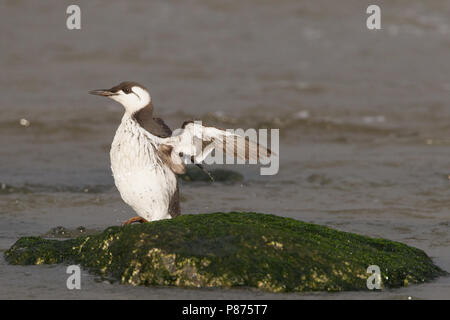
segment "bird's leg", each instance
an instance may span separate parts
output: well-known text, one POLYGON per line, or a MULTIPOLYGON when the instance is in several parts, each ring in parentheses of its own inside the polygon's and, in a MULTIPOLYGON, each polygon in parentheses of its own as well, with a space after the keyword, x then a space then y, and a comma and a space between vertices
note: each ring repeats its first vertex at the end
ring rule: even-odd
POLYGON ((144 223, 144 222, 148 222, 147 220, 141 217, 137 216, 135 217, 134 217, 130 219, 123 223, 123 226, 131 224, 135 222, 144 223))
POLYGON ((207 174, 211 181, 212 182, 214 182, 214 178, 209 171, 206 171, 208 170, 204 168, 203 165, 199 164, 194 164, 205 173, 207 174))

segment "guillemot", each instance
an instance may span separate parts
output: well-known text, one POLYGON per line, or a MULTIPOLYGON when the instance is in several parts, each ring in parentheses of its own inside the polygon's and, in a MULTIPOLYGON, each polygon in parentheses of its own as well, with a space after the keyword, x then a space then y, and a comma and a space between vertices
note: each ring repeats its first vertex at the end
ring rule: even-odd
POLYGON ((216 148, 221 148, 225 154, 231 154, 226 142, 232 140, 234 147, 231 155, 235 157, 250 160, 259 159, 270 156, 270 150, 246 138, 215 127, 208 127, 193 121, 185 121, 177 134, 172 134, 171 130, 162 119, 153 117, 153 108, 152 99, 147 89, 136 82, 126 81, 109 89, 93 90, 88 93, 103 96, 113 99, 123 105, 125 111, 112 143, 110 152, 111 168, 116 186, 123 200, 135 210, 138 215, 126 221, 124 225, 136 222, 143 222, 174 218, 180 215, 179 187, 177 175, 185 173, 186 169, 185 164, 190 161, 201 166, 201 162, 216 148))

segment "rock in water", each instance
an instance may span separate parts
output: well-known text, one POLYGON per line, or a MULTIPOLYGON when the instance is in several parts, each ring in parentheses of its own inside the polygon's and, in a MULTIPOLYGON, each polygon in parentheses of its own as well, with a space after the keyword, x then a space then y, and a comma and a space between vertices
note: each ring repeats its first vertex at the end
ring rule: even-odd
POLYGON ((391 288, 404 286, 411 283, 421 283, 446 273, 432 263, 431 259, 421 250, 393 241, 372 238, 334 230, 327 227, 302 222, 288 218, 265 214, 233 212, 191 215, 183 215, 174 219, 121 227, 110 227, 101 233, 62 241, 32 237, 20 238, 5 254, 8 263, 26 265, 59 263, 78 264, 99 275, 116 278, 122 282, 137 285, 163 285, 189 287, 256 287, 273 292, 367 290, 368 268, 372 264, 380 267, 382 286, 391 288))
MULTIPOLYGON (((221 169, 211 169, 213 170, 208 170, 211 175, 214 179, 215 182, 219 182, 232 183, 239 182, 243 181, 244 177, 239 173, 234 171, 221 169)), ((179 177, 183 180, 181 181, 192 182, 212 182, 210 177, 207 174, 196 167, 187 167, 187 172, 179 177)))

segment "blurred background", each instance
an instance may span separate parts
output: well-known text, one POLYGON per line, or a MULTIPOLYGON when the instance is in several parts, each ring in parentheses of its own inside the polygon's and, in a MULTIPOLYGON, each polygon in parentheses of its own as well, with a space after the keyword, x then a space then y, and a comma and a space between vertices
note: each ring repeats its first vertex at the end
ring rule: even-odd
MULTIPOLYGON (((58 225, 73 228, 82 225, 93 230, 119 224, 134 214, 122 201, 113 183, 109 166, 109 148, 122 115, 122 107, 112 101, 88 95, 89 90, 110 87, 126 80, 139 81, 151 91, 156 115, 162 117, 174 130, 186 119, 197 118, 228 128, 280 128, 280 170, 277 176, 260 176, 258 167, 229 167, 243 174, 244 180, 238 183, 186 183, 182 185, 182 213, 197 213, 238 210, 266 212, 330 226, 337 229, 400 241, 424 249, 442 269, 450 270, 450 2, 446 0, 335 1, 252 0, 234 1, 190 0, 152 1, 48 1, 2 0, 0 6, 0 253, 10 247, 20 236, 41 234, 58 225), (381 30, 368 30, 366 9, 371 3, 381 6, 381 30), (81 30, 68 30, 66 9, 72 3, 81 7, 81 30)), ((27 267, 9 267, 0 254, 0 298, 50 298, 77 297, 190 298, 239 297, 302 298, 310 295, 275 295, 243 290, 196 290, 137 288, 106 283, 86 274, 85 290, 69 293, 65 286, 66 275, 63 266, 27 267)), ((432 283, 366 296, 370 298, 450 298, 450 279, 442 278, 432 283)), ((334 295, 318 294, 318 298, 358 298, 363 293, 334 295)))

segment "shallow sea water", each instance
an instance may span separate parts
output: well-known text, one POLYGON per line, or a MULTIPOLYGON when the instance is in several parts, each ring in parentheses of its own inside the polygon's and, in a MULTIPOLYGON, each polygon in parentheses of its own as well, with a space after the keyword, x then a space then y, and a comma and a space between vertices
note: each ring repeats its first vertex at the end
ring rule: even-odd
POLYGON ((443 277, 426 284, 379 292, 292 294, 273 294, 247 289, 226 290, 158 288, 139 288, 105 282, 83 272, 82 291, 67 291, 65 266, 9 266, 2 255, 19 237, 43 234, 60 225, 70 228, 81 226, 96 230, 119 224, 133 215, 132 209, 124 204, 114 186, 109 167, 109 146, 121 117, 122 107, 112 102, 88 95, 88 90, 112 86, 123 80, 137 80, 150 89, 157 114, 174 129, 187 119, 198 118, 226 128, 280 128, 280 172, 274 176, 261 176, 255 166, 227 166, 244 174, 244 182, 234 184, 182 183, 182 212, 189 213, 243 210, 272 213, 356 233, 395 240, 423 249, 443 270, 450 271, 450 95, 450 3, 446 1, 379 1, 382 11, 382 31, 368 31, 365 26, 367 1, 283 1, 276 3, 257 0, 220 2, 202 0, 190 1, 135 1, 131 4, 103 1, 79 1, 82 12, 82 31, 68 31, 65 27, 66 2, 3 1, 0 5, 0 88, 0 299, 118 298, 157 299, 261 299, 343 299, 450 299, 450 277, 443 277), (29 126, 20 125, 20 118, 29 121, 29 126))

